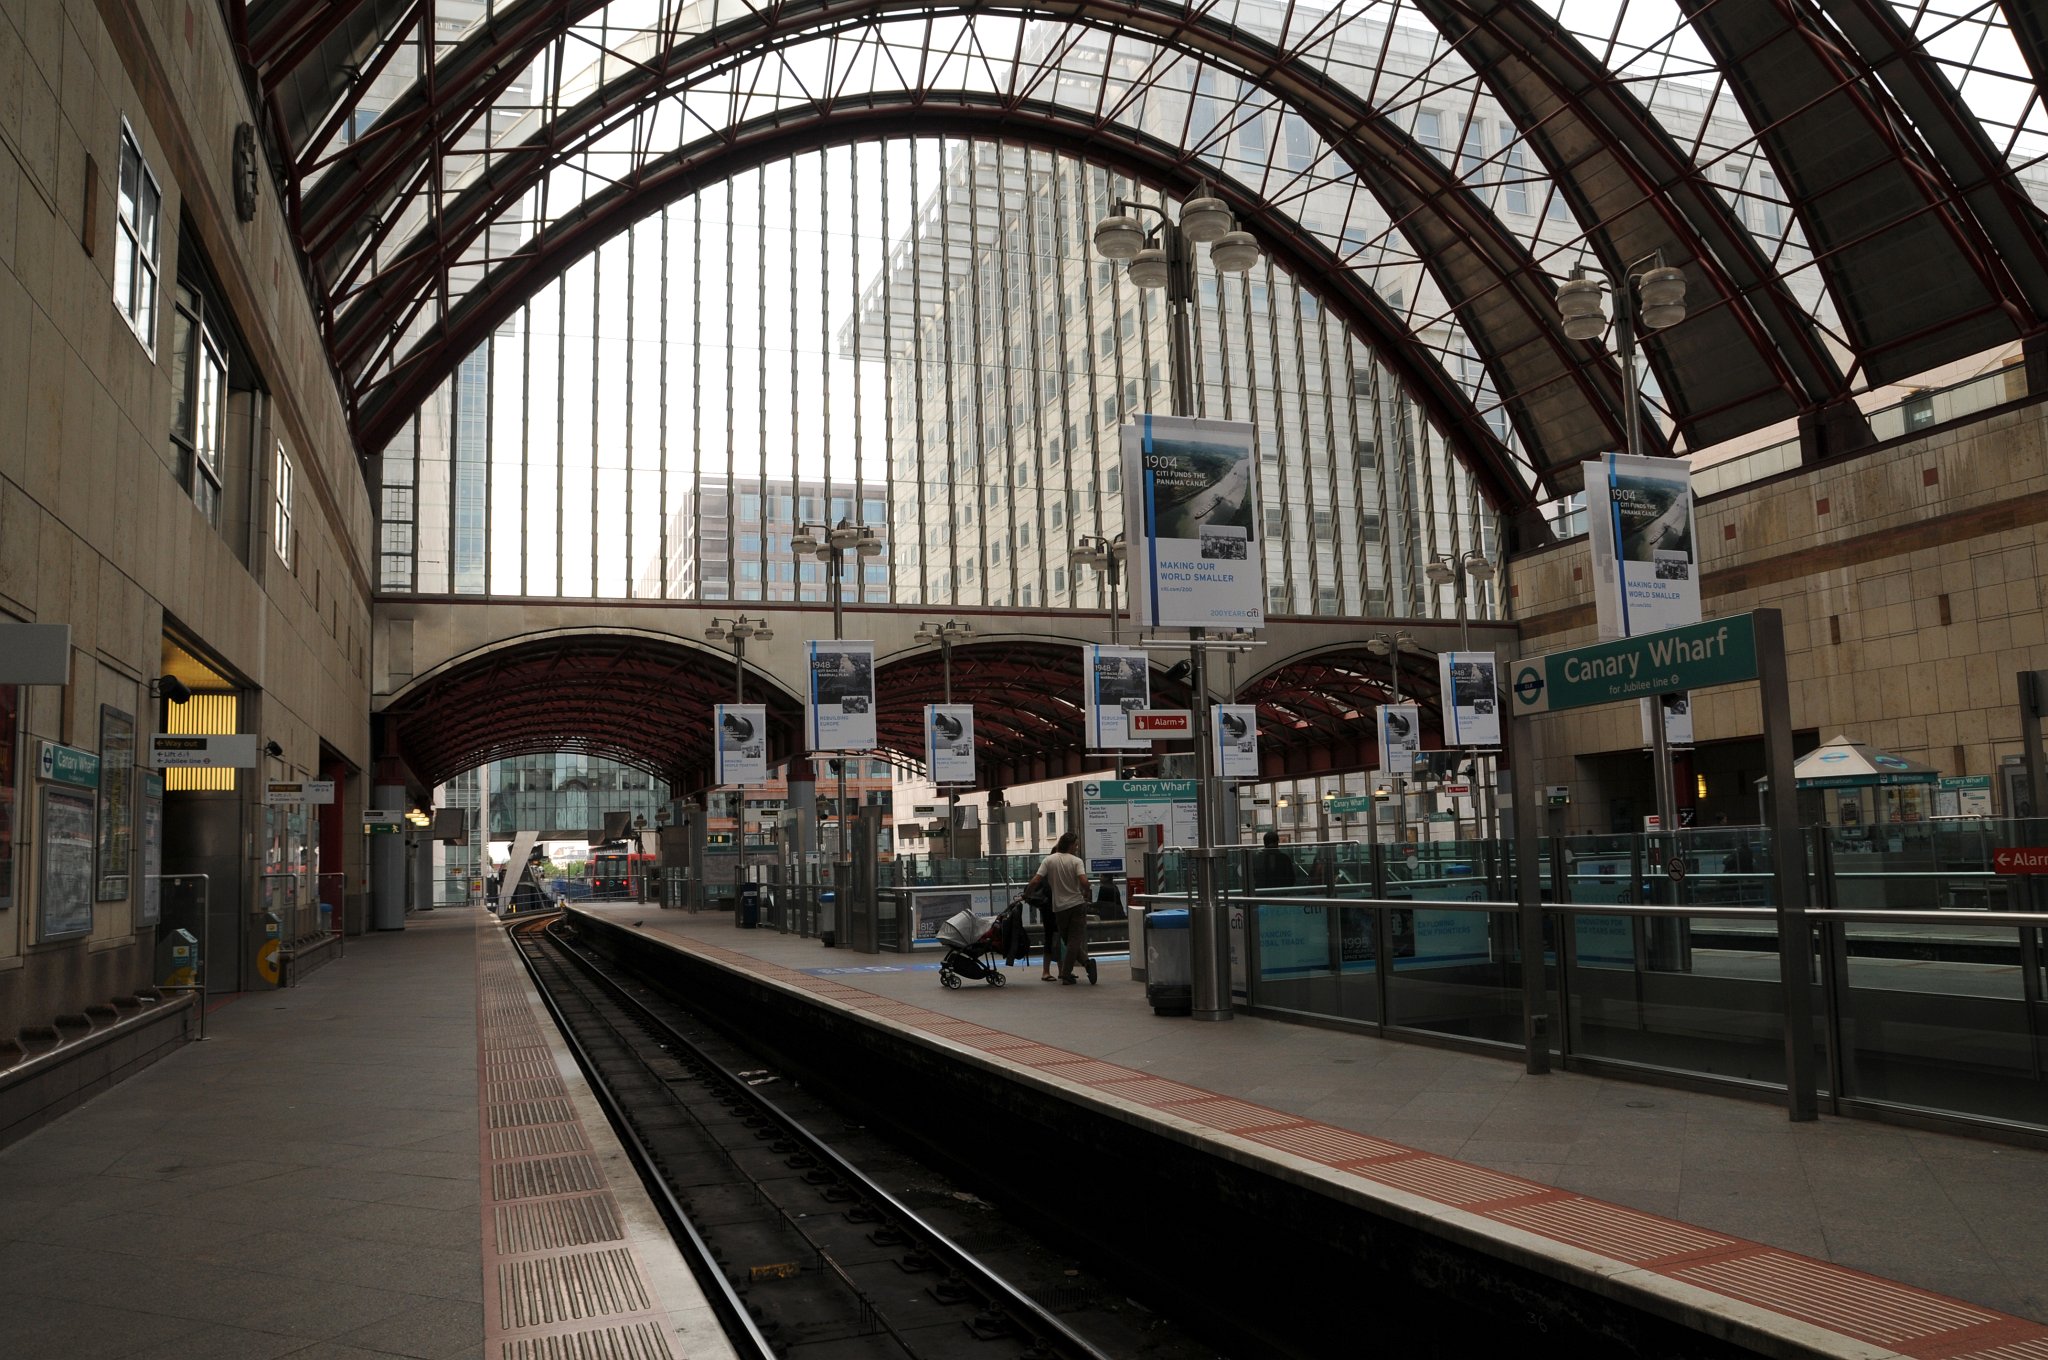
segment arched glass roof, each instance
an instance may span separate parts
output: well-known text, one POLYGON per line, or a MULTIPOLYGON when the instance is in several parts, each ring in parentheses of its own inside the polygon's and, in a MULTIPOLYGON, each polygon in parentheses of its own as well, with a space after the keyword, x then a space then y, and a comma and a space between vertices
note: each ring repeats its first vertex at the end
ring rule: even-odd
MULTIPOLYGON (((1354 342, 1497 512, 1570 489, 1578 460, 1621 443, 1621 384, 1603 347, 1564 339, 1549 305, 1557 281, 1581 262, 1616 274, 1654 254, 1686 273, 1689 316, 1648 342, 1650 428, 1659 447, 1693 451, 1797 420, 1840 418, 1862 393, 2033 340, 2048 309, 2048 114, 2042 109, 2043 22, 2030 4, 1835 0, 1797 7, 1764 0, 1438 0, 1332 5, 1079 0, 1053 17, 1026 5, 826 0, 758 7, 734 0, 233 0, 327 332, 366 454, 382 451, 470 358, 565 270, 662 208, 817 148, 937 134, 1085 160, 1169 197, 1216 184, 1282 272, 1354 342)), ((888 191, 826 160, 800 209, 835 230, 888 191)), ((894 222, 890 251, 913 250, 923 201, 894 222)), ((883 286, 880 252, 863 262, 862 288, 883 286)))

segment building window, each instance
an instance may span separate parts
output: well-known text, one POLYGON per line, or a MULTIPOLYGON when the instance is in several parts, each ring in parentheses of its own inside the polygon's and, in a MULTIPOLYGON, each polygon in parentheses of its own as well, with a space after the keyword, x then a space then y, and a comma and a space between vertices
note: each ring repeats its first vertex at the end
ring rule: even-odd
POLYGON ((114 298, 117 307, 148 352, 155 357, 155 330, 160 262, 161 194, 156 180, 146 164, 136 137, 124 119, 122 124, 117 192, 117 241, 114 265, 114 298))
POLYGON ((1423 146, 1441 155, 1443 148, 1441 125, 1441 115, 1438 111, 1424 109, 1418 112, 1415 128, 1416 140, 1423 146))
POLYGON ((1528 214, 1528 186, 1525 181, 1526 163, 1523 146, 1516 138, 1516 133, 1511 124, 1502 124, 1501 135, 1506 149, 1504 153, 1505 169, 1505 206, 1508 211, 1518 214, 1528 214))
POLYGON ((1064 567, 1053 567, 1052 572, 1051 588, 1054 595, 1063 594, 1066 588, 1064 567))
POLYGON ((288 567, 295 563, 295 547, 292 518, 294 489, 294 469, 284 445, 280 442, 276 447, 274 479, 274 546, 278 556, 288 567))
POLYGON ((204 296, 196 286, 180 281, 175 312, 172 363, 173 406, 172 441, 181 451, 180 477, 202 513, 216 528, 220 525, 225 464, 225 426, 228 391, 229 365, 225 343, 207 313, 204 296))

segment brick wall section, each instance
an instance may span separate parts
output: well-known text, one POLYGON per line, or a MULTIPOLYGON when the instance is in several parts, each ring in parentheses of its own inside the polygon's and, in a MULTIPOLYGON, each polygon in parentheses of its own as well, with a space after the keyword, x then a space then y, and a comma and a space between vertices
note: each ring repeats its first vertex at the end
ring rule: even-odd
MULTIPOLYGON (((2048 560, 2048 402, 2002 409, 1863 456, 1731 492, 1699 505, 1697 519, 1703 554, 1703 612, 1709 617, 1771 606, 1784 614, 1794 724, 1829 737, 1840 731, 1953 773, 1984 774, 2019 749, 2014 674, 2023 669, 2048 669, 2048 623, 2044 623, 2041 577, 2048 560)), ((1596 639, 1586 543, 1579 539, 1514 559, 1512 601, 1529 655, 1596 639)), ((1582 781, 1576 754, 1639 749, 1642 724, 1633 704, 1540 719, 1539 783, 1582 781)), ((1703 743, 1761 733, 1753 687, 1704 691, 1693 700, 1696 737, 1703 743)), ((1587 790, 1587 802, 1601 806, 1601 790, 1587 790)))

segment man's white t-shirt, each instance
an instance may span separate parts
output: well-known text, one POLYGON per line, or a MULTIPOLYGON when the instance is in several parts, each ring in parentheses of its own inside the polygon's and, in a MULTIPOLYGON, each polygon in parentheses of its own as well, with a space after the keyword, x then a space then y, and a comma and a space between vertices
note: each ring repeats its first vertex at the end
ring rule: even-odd
POLYGON ((1053 909, 1059 911, 1086 904, 1091 900, 1090 886, 1085 865, 1079 858, 1070 854, 1053 853, 1043 861, 1039 873, 1050 890, 1053 909))

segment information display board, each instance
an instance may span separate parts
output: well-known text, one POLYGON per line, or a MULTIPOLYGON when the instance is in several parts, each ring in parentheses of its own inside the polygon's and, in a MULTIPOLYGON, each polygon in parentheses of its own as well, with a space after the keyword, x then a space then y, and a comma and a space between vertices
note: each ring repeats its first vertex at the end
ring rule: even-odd
POLYGON ((42 787, 39 846, 40 876, 40 908, 37 937, 45 941, 85 935, 91 931, 94 894, 96 796, 91 790, 48 783, 42 787))
POLYGON ((123 901, 129 894, 133 841, 135 758, 135 722, 132 715, 104 704, 100 711, 100 763, 96 901, 123 901))
POLYGON ((1131 826, 1157 825, 1164 828, 1164 844, 1169 847, 1188 847, 1197 844, 1196 780, 1089 780, 1082 783, 1082 856, 1091 874, 1125 874, 1127 833, 1131 826))

